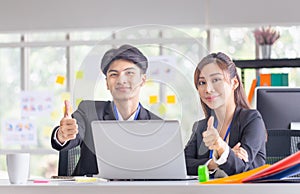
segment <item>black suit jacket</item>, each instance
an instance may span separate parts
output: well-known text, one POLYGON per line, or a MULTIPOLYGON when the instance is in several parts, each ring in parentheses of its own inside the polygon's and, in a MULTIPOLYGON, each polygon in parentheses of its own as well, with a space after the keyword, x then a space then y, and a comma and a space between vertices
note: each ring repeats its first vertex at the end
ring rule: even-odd
MULTIPOLYGON (((231 126, 230 134, 228 143, 231 148, 235 146, 239 141, 242 147, 247 151, 248 155, 249 162, 245 162, 237 157, 231 149, 230 150, 229 155, 226 162, 218 167, 225 171, 229 175, 240 173, 263 165, 265 164, 266 154, 266 149, 265 147, 267 134, 264 123, 260 114, 257 110, 253 110, 245 109, 237 107, 235 111, 231 126)), ((197 175, 197 170, 198 166, 206 163, 209 159, 209 149, 205 145, 202 140, 202 134, 207 128, 207 118, 194 123, 193 129, 193 133, 190 139, 185 148, 185 153, 187 169, 189 175, 197 175)))
MULTIPOLYGON (((68 141, 65 146, 60 146, 54 139, 55 132, 59 126, 55 127, 52 133, 51 142, 53 148, 59 151, 68 150, 77 146, 80 145, 81 149, 81 154, 77 165, 73 173, 74 176, 91 175, 98 174, 98 170, 93 140, 91 126, 91 122, 95 120, 116 120, 115 116, 113 112, 113 106, 111 101, 82 101, 79 105, 77 110, 71 116, 76 119, 78 126, 79 133, 77 134, 76 139, 68 141)), ((146 109, 141 106, 141 108, 137 120, 159 120, 160 118, 146 109)))

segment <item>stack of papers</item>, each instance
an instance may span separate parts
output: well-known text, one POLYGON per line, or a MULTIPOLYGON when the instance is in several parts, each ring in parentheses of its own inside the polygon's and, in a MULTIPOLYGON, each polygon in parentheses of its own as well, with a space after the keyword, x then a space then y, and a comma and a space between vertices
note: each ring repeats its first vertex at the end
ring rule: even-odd
POLYGON ((272 165, 265 165, 255 169, 242 173, 235 175, 234 175, 219 179, 215 179, 210 181, 205 182, 204 184, 216 184, 239 183, 252 183, 265 182, 263 183, 270 182, 300 182, 300 179, 296 179, 290 178, 289 177, 300 173, 300 151, 296 152, 296 153, 289 156, 277 162, 272 165))
POLYGON ((108 179, 101 178, 95 177, 78 176, 52 176, 50 180, 53 181, 75 181, 79 183, 98 182, 108 182, 108 179))

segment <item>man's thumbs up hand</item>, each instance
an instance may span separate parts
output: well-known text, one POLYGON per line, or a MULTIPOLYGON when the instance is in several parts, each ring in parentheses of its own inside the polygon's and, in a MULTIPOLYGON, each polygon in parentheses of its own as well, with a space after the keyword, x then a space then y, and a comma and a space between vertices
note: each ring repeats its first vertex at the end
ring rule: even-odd
POLYGON ((63 144, 65 142, 76 138, 76 136, 78 133, 78 126, 76 120, 71 117, 71 106, 69 101, 65 100, 64 105, 65 103, 64 112, 64 116, 61 120, 60 122, 60 126, 58 129, 57 134, 57 138, 59 142, 63 144))
POLYGON ((71 110, 71 106, 69 101, 67 100, 65 100, 64 103, 65 104, 64 109, 64 118, 71 118, 71 112, 70 114, 71 110))

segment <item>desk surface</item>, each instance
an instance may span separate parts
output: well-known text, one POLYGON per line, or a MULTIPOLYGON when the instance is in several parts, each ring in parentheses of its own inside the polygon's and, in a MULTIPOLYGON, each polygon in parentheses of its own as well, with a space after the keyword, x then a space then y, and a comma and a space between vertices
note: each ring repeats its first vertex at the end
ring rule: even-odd
POLYGON ((277 194, 281 194, 285 193, 292 194, 299 194, 300 188, 300 184, 260 184, 240 184, 206 185, 200 184, 195 181, 138 181, 132 182, 118 181, 108 182, 86 183, 81 183, 60 181, 45 183, 34 183, 31 181, 24 185, 10 185, 8 181, 2 179, 0 182, 0 193, 21 194, 43 193, 44 194, 63 194, 70 193, 74 194, 85 193, 99 193, 112 194, 123 192, 121 193, 136 194, 140 193, 144 194, 157 193, 168 194, 191 193, 203 194, 207 193, 212 194, 232 194, 236 193, 247 194, 257 194, 261 193, 264 194, 268 193, 277 194))

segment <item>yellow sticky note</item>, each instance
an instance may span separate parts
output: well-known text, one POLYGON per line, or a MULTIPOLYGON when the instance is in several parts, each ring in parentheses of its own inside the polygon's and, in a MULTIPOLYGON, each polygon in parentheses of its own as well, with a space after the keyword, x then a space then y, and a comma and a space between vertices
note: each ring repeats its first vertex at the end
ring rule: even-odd
POLYGON ((53 120, 57 120, 61 115, 57 112, 59 111, 55 111, 51 112, 51 119, 53 120))
POLYGON ((83 79, 84 74, 83 71, 77 71, 76 74, 76 79, 83 79))
POLYGON ((50 137, 53 129, 53 127, 46 126, 44 127, 43 128, 43 136, 46 137, 50 137))
POLYGON ((96 177, 75 177, 75 181, 79 183, 84 183, 97 182, 98 178, 96 177))
POLYGON ((167 103, 170 104, 175 104, 176 103, 176 99, 175 95, 168 95, 167 98, 167 103))
POLYGON ((148 79, 146 82, 146 85, 149 86, 153 86, 154 82, 152 79, 148 79))
POLYGON ((83 99, 79 98, 77 99, 76 100, 76 105, 78 108, 78 106, 83 99))
POLYGON ((61 95, 61 97, 62 101, 67 100, 71 101, 70 100, 70 93, 68 92, 63 92, 61 95))
POLYGON ((56 83, 61 84, 61 85, 64 84, 65 77, 63 76, 58 75, 56 79, 56 83))
POLYGON ((162 104, 158 107, 158 111, 161 115, 165 115, 166 114, 166 110, 167 110, 165 105, 163 104, 162 104))
POLYGON ((158 97, 156 96, 149 96, 149 104, 156 104, 158 101, 158 97))

